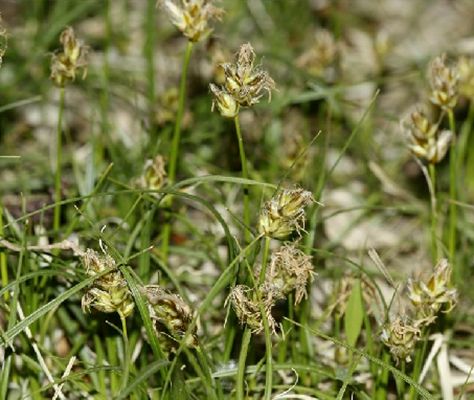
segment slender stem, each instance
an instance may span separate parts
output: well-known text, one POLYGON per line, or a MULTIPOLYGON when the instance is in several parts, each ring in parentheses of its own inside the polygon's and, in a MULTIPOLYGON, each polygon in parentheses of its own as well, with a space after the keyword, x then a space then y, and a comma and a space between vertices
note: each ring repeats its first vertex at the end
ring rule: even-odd
POLYGON ((56 233, 59 231, 60 223, 61 203, 61 189, 62 167, 62 123, 64 107, 64 101, 65 89, 61 86, 60 91, 59 109, 57 127, 56 155, 55 187, 55 204, 54 213, 53 228, 56 233))
MULTIPOLYGON (((271 333, 269 327, 268 320, 266 315, 266 311, 263 305, 263 303, 260 298, 258 302, 259 303, 264 327, 265 344, 266 354, 266 374, 265 385, 264 400, 271 400, 272 386, 272 377, 273 373, 272 368, 272 346, 271 333)), ((266 274, 268 255, 269 255, 270 241, 270 237, 264 237, 264 246, 261 269, 259 279, 259 286, 264 283, 265 278, 266 274)), ((259 293, 257 289, 257 294, 259 293)))
POLYGON ((122 331, 124 346, 123 372, 122 379, 122 390, 126 388, 128 383, 129 374, 130 368, 130 349, 127 328, 126 321, 126 317, 120 315, 122 326, 122 331))
MULTIPOLYGON (((251 337, 251 331, 247 325, 243 334, 238 364, 236 388, 236 396, 237 400, 244 400, 244 394, 245 370, 247 355, 251 337)), ((260 306, 260 310, 262 314, 264 328, 266 349, 266 370, 265 399, 270 399, 272 383, 272 369, 271 338, 268 323, 258 290, 256 290, 257 296, 257 300, 260 306)), ((255 290, 264 282, 269 251, 270 242, 270 238, 264 236, 264 247, 262 259, 262 265, 258 281, 255 290)))
POLYGON ((147 89, 150 122, 152 117, 155 103, 155 71, 154 54, 156 38, 156 15, 155 11, 156 5, 156 0, 147 0, 147 12, 145 24, 145 31, 146 39, 144 49, 144 53, 146 61, 146 68, 148 84, 147 89))
POLYGON ((186 91, 186 83, 189 64, 193 46, 193 42, 188 41, 184 56, 182 73, 180 82, 178 106, 177 115, 173 134, 169 165, 168 178, 169 184, 174 184, 177 166, 177 164, 181 132, 181 126, 184 113, 184 106, 186 91))
MULTIPOLYGON (((240 159, 241 162, 242 178, 247 179, 249 178, 247 165, 247 161, 244 147, 243 138, 241 132, 239 116, 237 115, 234 119, 236 133, 238 142, 240 159)), ((243 219, 245 227, 244 237, 245 239, 245 243, 249 243, 251 239, 251 233, 249 230, 250 223, 249 202, 249 189, 247 185, 243 186, 244 195, 244 199, 243 219)))
POLYGON ((242 337, 241 348, 239 356, 237 375, 236 390, 236 400, 245 400, 244 391, 245 371, 247 354, 251 338, 251 330, 246 326, 242 337))
POLYGON ((449 126, 453 136, 450 149, 450 192, 449 223, 449 235, 448 248, 450 261, 454 262, 456 242, 457 209, 455 202, 457 199, 457 164, 456 137, 454 114, 452 110, 448 111, 449 126))
MULTIPOLYGON (((184 56, 182 72, 179 91, 178 107, 172 140, 169 164, 168 177, 168 181, 171 186, 174 183, 176 175, 178 157, 181 132, 181 126, 184 113, 184 106, 186 91, 186 85, 188 69, 193 46, 192 42, 188 41, 184 56)), ((170 222, 166 222, 163 227, 161 253, 163 261, 167 260, 171 230, 170 222)), ((165 207, 171 207, 172 203, 172 197, 168 196, 167 200, 163 203, 165 207)))
POLYGON ((437 259, 439 255, 438 253, 437 236, 437 217, 436 194, 436 169, 435 165, 430 163, 429 166, 429 175, 431 182, 431 226, 432 253, 433 257, 433 261, 436 263, 437 259))
MULTIPOLYGON (((7 286, 9 281, 8 276, 7 261, 6 254, 3 250, 0 253, 0 267, 1 281, 2 287, 3 287, 7 286)), ((3 205, 4 204, 0 203, 0 237, 4 238, 3 237, 4 233, 3 224, 3 205)), ((8 299, 8 292, 5 292, 4 296, 4 300, 7 301, 8 299)))

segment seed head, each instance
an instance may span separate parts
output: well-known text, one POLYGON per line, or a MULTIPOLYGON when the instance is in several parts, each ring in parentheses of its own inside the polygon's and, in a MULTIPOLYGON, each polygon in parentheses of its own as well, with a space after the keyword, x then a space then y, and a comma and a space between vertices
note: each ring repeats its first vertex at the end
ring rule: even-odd
POLYGON ((153 159, 148 159, 145 163, 142 176, 140 178, 140 186, 145 189, 150 190, 159 190, 163 185, 166 180, 166 176, 165 163, 163 156, 158 155, 153 159))
POLYGON ((87 62, 86 57, 89 49, 81 41, 76 38, 72 27, 68 27, 60 34, 60 42, 63 47, 62 51, 54 53, 51 60, 51 72, 50 77, 57 87, 63 87, 70 82, 74 81, 78 71, 82 71, 82 78, 84 79, 87 73, 87 62))
POLYGON ((90 312, 91 307, 101 312, 108 313, 118 312, 120 316, 124 318, 130 315, 134 308, 134 302, 127 284, 120 271, 114 269, 116 266, 114 259, 107 254, 101 255, 91 249, 87 249, 82 259, 86 274, 90 276, 95 276, 112 267, 111 271, 97 278, 92 284, 82 298, 81 304, 84 312, 90 312))
POLYGON ((277 252, 273 253, 270 262, 269 267, 267 271, 266 282, 277 288, 280 293, 284 296, 295 290, 295 305, 299 304, 303 298, 307 297, 306 285, 314 279, 315 274, 311 260, 312 258, 301 251, 293 243, 289 243, 282 246, 277 252))
POLYGON ((277 239, 285 239, 295 231, 299 234, 304 230, 305 220, 305 215, 304 208, 315 201, 311 193, 300 188, 294 189, 284 189, 280 191, 269 201, 264 205, 260 213, 259 222, 259 231, 265 235, 277 239))
POLYGON ((450 265, 446 259, 441 259, 436 265, 430 278, 426 283, 421 280, 416 280, 410 279, 407 286, 408 292, 408 296, 413 304, 420 319, 427 325, 436 320, 436 314, 440 311, 447 313, 451 311, 455 306, 457 301, 457 290, 450 285, 450 280, 452 269, 450 265))
MULTIPOLYGON (((148 306, 151 318, 154 322, 154 329, 158 337, 164 345, 167 351, 175 352, 179 345, 179 342, 184 338, 192 322, 193 318, 192 310, 179 295, 172 293, 165 289, 157 285, 147 285, 142 290, 148 301, 148 306)), ((187 347, 194 347, 198 345, 198 341, 196 333, 196 328, 194 328, 190 335, 187 336, 185 343, 187 347)))
POLYGON ((213 93, 214 97, 211 110, 213 111, 216 105, 220 113, 224 117, 229 118, 233 118, 238 115, 239 111, 239 104, 235 101, 234 97, 225 90, 216 85, 211 83, 209 86, 212 93, 213 93))
MULTIPOLYGON (((248 326, 252 333, 259 334, 264 330, 264 326, 262 318, 262 314, 259 306, 256 294, 248 287, 244 285, 237 285, 232 290, 226 302, 230 301, 240 323, 248 326), (251 294, 255 300, 249 298, 248 294, 251 294)), ((271 311, 276 299, 274 289, 266 285, 263 285, 258 288, 260 296, 265 312, 268 324, 271 330, 275 333, 275 321, 272 315, 271 311)))
POLYGON ((445 157, 451 141, 453 137, 453 133, 448 130, 444 130, 438 133, 438 126, 431 123, 425 115, 422 112, 416 111, 410 115, 409 119, 403 122, 404 129, 409 142, 408 147, 415 156, 432 164, 438 163, 445 157))
POLYGON ((242 45, 236 57, 235 63, 225 63, 221 65, 224 70, 225 78, 224 87, 241 106, 248 107, 258 103, 261 98, 267 92, 270 102, 271 98, 271 92, 275 87, 275 83, 268 73, 259 66, 254 66, 255 59, 256 55, 250 43, 247 43, 242 45))
POLYGON ((430 69, 430 82, 432 91, 431 92, 430 101, 436 105, 447 111, 453 109, 457 103, 458 93, 459 72, 457 66, 448 66, 446 63, 446 56, 444 53, 443 55, 436 57, 431 64, 430 69))
POLYGON ((212 0, 182 0, 178 1, 172 0, 158 0, 158 2, 164 10, 173 24, 192 42, 197 42, 211 33, 213 29, 208 26, 209 21, 213 19, 220 20, 224 13, 222 9, 214 6, 212 0))
POLYGON ((380 337, 382 341, 389 349, 397 364, 398 364, 401 359, 407 362, 411 362, 411 355, 412 355, 417 342, 420 339, 421 333, 420 329, 414 323, 404 316, 398 316, 395 320, 385 325, 383 329, 380 337))

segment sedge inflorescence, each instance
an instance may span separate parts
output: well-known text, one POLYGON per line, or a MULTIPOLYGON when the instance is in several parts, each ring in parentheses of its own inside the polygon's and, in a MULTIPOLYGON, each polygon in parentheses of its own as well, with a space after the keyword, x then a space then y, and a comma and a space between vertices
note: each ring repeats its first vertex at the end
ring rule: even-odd
POLYGON ((59 40, 62 46, 61 50, 54 53, 51 59, 51 72, 50 77, 56 86, 63 87, 69 83, 74 81, 78 72, 82 72, 82 78, 84 79, 87 73, 87 59, 88 47, 80 40, 76 38, 75 33, 72 27, 68 27, 61 32, 59 40))
POLYGON ((384 326, 380 337, 382 341, 389 349, 397 363, 402 360, 410 362, 416 344, 421 338, 421 332, 435 322, 439 313, 449 313, 455 306, 457 302, 457 291, 451 284, 451 278, 452 268, 446 259, 441 259, 435 266, 432 273, 429 278, 425 281, 421 279, 409 279, 407 285, 408 297, 411 303, 411 307, 409 315, 404 313, 387 322, 384 326))
POLYGON ((304 208, 315 202, 314 198, 311 192, 305 190, 300 188, 284 189, 277 192, 263 207, 260 213, 259 220, 259 232, 275 239, 285 239, 295 231, 299 237, 304 230, 305 222, 305 213, 304 208))
POLYGON ((209 22, 214 19, 220 20, 224 13, 222 9, 215 6, 211 0, 182 0, 178 1, 170 0, 159 0, 158 3, 164 10, 173 24, 192 42, 198 42, 207 36, 212 32, 212 28, 209 26, 209 22))
POLYGON ((220 86, 212 83, 209 86, 214 97, 212 105, 212 109, 217 108, 221 115, 228 118, 232 118, 238 115, 240 107, 249 107, 258 103, 266 93, 271 100, 271 92, 275 87, 275 83, 268 73, 259 66, 255 64, 256 55, 250 43, 246 43, 241 46, 234 63, 224 63, 220 65, 224 72, 224 84, 220 86))

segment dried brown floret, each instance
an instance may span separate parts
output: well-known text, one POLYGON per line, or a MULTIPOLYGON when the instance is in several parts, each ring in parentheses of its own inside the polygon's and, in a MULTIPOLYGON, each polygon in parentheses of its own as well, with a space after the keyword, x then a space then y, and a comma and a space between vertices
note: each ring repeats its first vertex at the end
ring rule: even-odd
POLYGON ((307 255, 296 247, 293 243, 289 243, 282 246, 277 252, 273 253, 267 271, 266 281, 275 287, 285 298, 290 292, 295 291, 295 305, 299 304, 303 298, 307 296, 306 288, 308 283, 314 279, 315 273, 313 270, 312 257, 307 255))
POLYGON ((259 291, 258 296, 255 291, 244 285, 238 285, 233 288, 226 302, 230 301, 240 323, 248 326, 252 333, 259 334, 264 330, 264 326, 258 298, 260 297, 268 324, 273 333, 275 329, 276 324, 271 312, 277 298, 277 295, 272 287, 264 284, 258 288, 259 291), (251 295, 252 299, 248 296, 251 295))

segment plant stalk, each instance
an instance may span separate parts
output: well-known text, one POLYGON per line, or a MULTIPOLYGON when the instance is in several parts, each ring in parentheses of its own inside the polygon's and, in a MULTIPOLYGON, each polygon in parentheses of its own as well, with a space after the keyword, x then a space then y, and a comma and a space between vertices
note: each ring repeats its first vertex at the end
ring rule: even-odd
MULTIPOLYGON (((241 131, 239 116, 238 115, 234 117, 235 130, 237 137, 240 159, 241 163, 242 179, 249 179, 247 164, 247 160, 244 147, 243 139, 241 131)), ((244 235, 245 243, 249 243, 251 240, 251 232, 249 231, 250 223, 249 200, 249 188, 246 184, 243 187, 244 196, 243 211, 243 219, 245 227, 244 235)))
POLYGON ((57 234, 60 226, 61 204, 61 190, 62 168, 62 123, 64 108, 65 88, 61 86, 60 90, 59 111, 58 115, 57 128, 56 153, 56 160, 55 183, 55 205, 54 210, 53 229, 57 234))
MULTIPOLYGON (((171 186, 174 183, 176 175, 178 157, 181 132, 181 128, 184 111, 184 107, 186 91, 186 86, 188 70, 193 47, 193 43, 188 41, 183 60, 183 65, 179 91, 178 107, 172 140, 169 164, 168 177, 168 182, 171 186)), ((171 233, 171 226, 168 220, 163 227, 161 252, 163 261, 166 262, 168 256, 170 235, 171 233)), ((172 197, 168 196, 164 204, 165 207, 171 208, 172 202, 172 197)))

